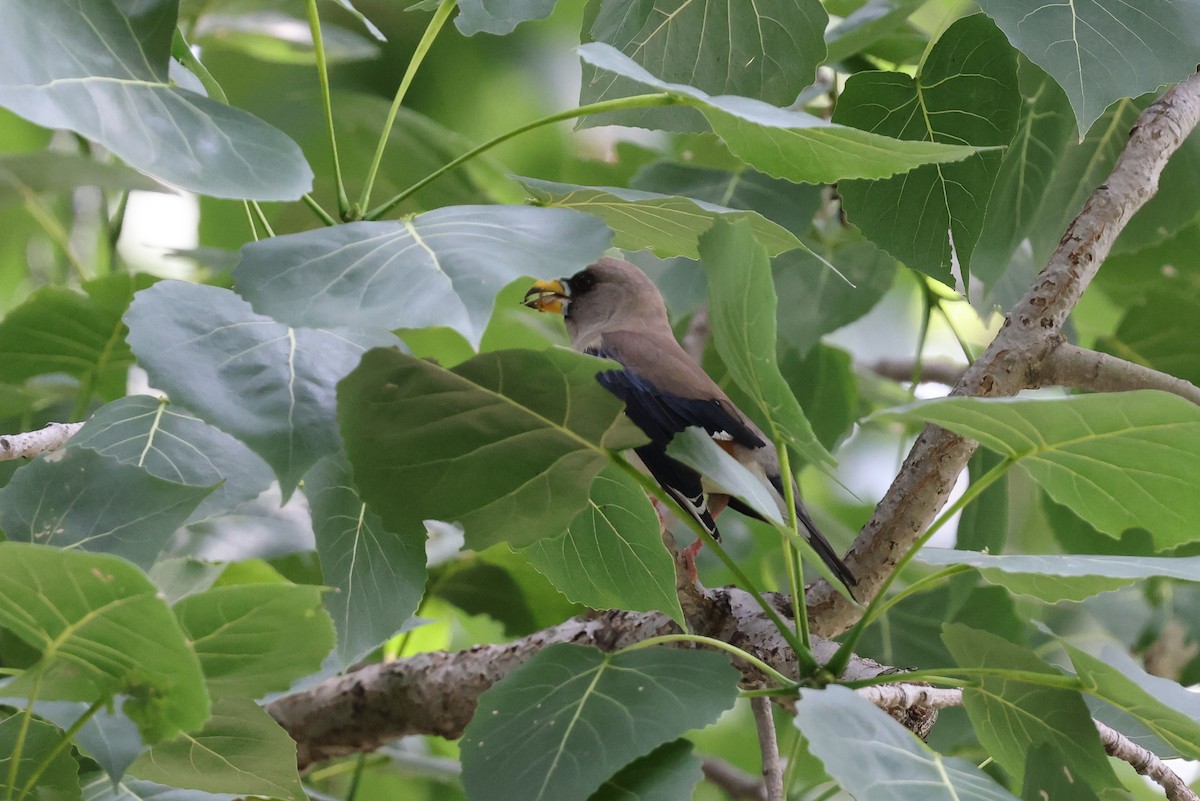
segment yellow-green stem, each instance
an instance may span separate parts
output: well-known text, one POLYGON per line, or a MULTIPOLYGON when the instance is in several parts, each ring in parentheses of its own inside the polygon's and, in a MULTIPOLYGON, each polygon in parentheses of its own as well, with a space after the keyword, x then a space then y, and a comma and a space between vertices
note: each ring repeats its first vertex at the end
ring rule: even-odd
POLYGON ((1077 676, 1000 668, 948 667, 899 673, 883 674, 868 678, 845 682, 845 686, 854 689, 878 685, 914 682, 926 682, 951 686, 970 686, 976 679, 991 678, 998 678, 1056 688, 1076 690, 1086 690, 1084 684, 1077 676))
POLYGON ((627 652, 662 644, 681 642, 687 642, 705 645, 725 651, 751 664, 780 684, 782 688, 794 688, 799 685, 796 681, 786 676, 763 661, 740 648, 724 641, 700 635, 685 634, 663 635, 649 638, 621 649, 619 652, 627 652))
POLYGON ((890 574, 886 577, 863 615, 849 633, 838 650, 826 666, 835 676, 840 675, 848 664, 854 648, 869 622, 877 615, 876 609, 883 604, 888 589, 924 544, 950 519, 985 490, 1009 469, 1014 462, 1010 459, 1005 459, 970 485, 960 498, 944 511, 925 533, 921 535, 898 561, 890 574))
POLYGON ((307 10, 322 98, 323 109, 331 148, 339 213, 344 219, 349 211, 350 206, 343 179, 336 140, 330 88, 326 59, 316 0, 307 0, 307 10))
POLYGON ((368 208, 373 187, 395 119, 417 71, 456 4, 457 0, 442 0, 429 23, 411 58, 397 90, 390 108, 368 172, 360 198, 359 207, 364 210, 368 208))
POLYGON ((550 115, 523 125, 492 138, 451 161, 364 215, 365 220, 376 220, 425 186, 453 169, 498 145, 525 132, 547 125, 592 114, 625 109, 676 105, 683 101, 666 93, 655 93, 593 103, 550 115))
POLYGON ((928 586, 972 569, 969 565, 952 565, 920 579, 883 601, 875 609, 868 608, 868 612, 864 614, 868 625, 883 615, 891 608, 905 599, 923 590, 928 586))
MULTIPOLYGON (((793 546, 785 535, 780 541, 786 561, 789 586, 792 599, 793 615, 797 635, 802 642, 810 642, 806 600, 802 586, 803 566, 803 557, 800 550, 793 546)), ((782 437, 776 436, 776 446, 779 457, 785 504, 787 509, 787 524, 794 537, 800 538, 798 516, 796 510, 793 474, 790 467, 790 457, 787 446, 782 437)))
POLYGON ((325 226, 335 226, 337 222, 308 192, 302 196, 302 200, 313 212, 321 221, 325 226))
POLYGON ((243 200, 243 205, 247 218, 250 230, 255 241, 259 241, 260 237, 257 228, 254 214, 249 201, 243 200))
POLYGON ((9 757, 11 761, 7 777, 7 785, 11 790, 15 788, 18 769, 21 763, 21 758, 29 727, 32 720, 34 702, 40 693, 40 687, 43 675, 43 671, 39 665, 34 681, 33 689, 29 696, 28 701, 22 714, 22 720, 18 730, 13 750, 9 757))
POLYGON ((263 210, 258 202, 251 200, 249 204, 255 215, 259 224, 264 230, 268 238, 276 236, 263 210))

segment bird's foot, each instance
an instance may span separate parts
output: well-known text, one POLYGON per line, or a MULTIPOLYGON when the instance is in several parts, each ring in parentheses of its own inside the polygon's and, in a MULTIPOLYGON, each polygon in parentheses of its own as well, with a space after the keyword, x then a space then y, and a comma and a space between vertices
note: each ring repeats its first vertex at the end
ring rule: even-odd
POLYGON ((703 540, 697 539, 682 552, 682 557, 685 568, 692 584, 697 584, 698 580, 698 575, 695 560, 703 544, 703 540))

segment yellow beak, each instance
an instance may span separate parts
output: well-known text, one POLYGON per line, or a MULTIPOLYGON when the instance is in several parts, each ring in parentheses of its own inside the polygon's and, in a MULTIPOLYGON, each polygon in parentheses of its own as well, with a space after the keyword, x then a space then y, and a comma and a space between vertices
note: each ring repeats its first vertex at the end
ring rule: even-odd
POLYGON ((566 305, 569 300, 569 291, 561 281, 555 280, 548 281, 538 280, 525 294, 524 305, 537 311, 564 314, 566 305))

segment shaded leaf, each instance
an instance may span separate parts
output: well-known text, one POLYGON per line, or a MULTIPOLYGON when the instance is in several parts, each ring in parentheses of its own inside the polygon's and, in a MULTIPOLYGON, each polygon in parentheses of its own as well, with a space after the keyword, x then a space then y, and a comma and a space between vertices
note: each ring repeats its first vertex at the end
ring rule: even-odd
POLYGON ((883 711, 845 687, 831 686, 821 690, 805 690, 797 704, 796 726, 807 739, 811 751, 835 780, 855 798, 888 801, 904 801, 917 797, 931 801, 1011 801, 1014 797, 970 762, 957 758, 947 758, 931 749, 883 711))
POLYGON ((797 400, 779 371, 776 355, 776 296, 766 252, 754 238, 746 221, 729 222, 721 220, 702 237, 700 248, 709 282, 709 314, 716 348, 735 381, 755 402, 768 424, 771 439, 781 440, 811 463, 833 465, 833 458, 817 440, 797 400))
POLYGON ((238 562, 251 559, 275 559, 293 554, 311 552, 316 548, 309 508, 303 497, 295 494, 285 502, 281 496, 278 483, 274 483, 267 491, 219 516, 188 525, 176 535, 167 554, 171 557, 184 557, 212 562, 238 562))
MULTIPOLYGON (((286 64, 316 65, 316 55, 308 22, 280 11, 264 10, 238 14, 202 13, 190 37, 191 42, 204 50, 211 48, 227 48, 241 52, 264 61, 286 64)), ((359 34, 322 20, 321 31, 325 62, 330 65, 379 57, 379 46, 359 34)))
POLYGON ((7 315, 0 324, 0 360, 5 364, 5 380, 14 383, 48 373, 64 373, 74 377, 106 401, 124 396, 128 369, 134 358, 124 342, 126 328, 121 318, 135 292, 150 285, 155 280, 147 275, 119 273, 85 283, 82 292, 60 287, 44 287, 7 315))
POLYGON ((492 312, 494 296, 505 286, 523 276, 550 278, 573 274, 596 260, 608 246, 612 234, 600 220, 570 210, 512 206, 466 206, 434 210, 401 222, 360 222, 267 239, 245 245, 235 276, 239 290, 259 311, 294 326, 342 326, 350 319, 357 325, 393 329, 443 325, 459 331, 476 346, 492 312))
POLYGON ((1150 289, 1141 301, 1132 305, 1111 337, 1103 337, 1098 343, 1099 348, 1115 356, 1154 368, 1194 383, 1200 383, 1200 355, 1194 345, 1200 339, 1200 294, 1192 297, 1164 288, 1150 289))
POLYGON ((465 730, 461 743, 464 787, 473 801, 540 799, 570 801, 586 799, 609 777, 632 760, 688 731, 711 723, 735 702, 738 676, 724 655, 705 651, 687 651, 658 647, 613 654, 569 644, 557 644, 541 651, 480 696, 479 711, 465 730))
POLYGON ((366 505, 353 481, 349 466, 341 455, 320 460, 305 477, 305 493, 311 507, 317 552, 321 562, 324 583, 333 588, 323 599, 338 632, 337 652, 343 666, 350 666, 401 629, 416 611, 422 597, 426 580, 424 530, 394 531, 387 529, 378 515, 366 505))
POLYGON ((150 376, 151 383, 209 423, 242 440, 271 465, 288 497, 305 471, 322 456, 336 451, 340 444, 334 421, 335 384, 354 366, 368 347, 400 344, 391 334, 352 330, 293 328, 253 312, 248 304, 230 290, 166 280, 136 296, 125 318, 130 327, 129 344, 150 376))
MULTIPOLYGON (((732 5, 714 0, 641 0, 635 3, 603 1, 590 28, 590 39, 610 45, 663 82, 686 84, 713 95, 735 95, 764 101, 776 106, 791 105, 804 87, 813 82, 816 67, 825 57, 823 34, 828 17, 818 0, 764 0, 748 5, 732 5)), ((677 109, 650 109, 610 113, 587 119, 585 125, 614 123, 675 130, 703 130, 694 112, 677 109)), ((585 64, 580 99, 581 105, 640 93, 638 82, 620 74, 605 74, 585 64)))
POLYGON ((270 467, 257 455, 238 440, 202 421, 181 408, 148 396, 129 396, 110 403, 95 412, 80 431, 71 438, 68 447, 90 449, 128 465, 139 467, 157 478, 178 483, 204 487, 217 485, 215 490, 191 514, 187 522, 191 523, 230 511, 239 504, 255 498, 269 486, 273 478, 270 467))
POLYGON ((55 747, 63 736, 56 727, 37 719, 23 720, 23 716, 15 713, 0 720, 0 793, 5 799, 28 798, 38 801, 79 801, 82 797, 78 774, 79 765, 67 748, 54 755, 55 747), (22 789, 43 766, 43 771, 29 794, 21 793, 22 789), (19 763, 14 769, 12 762, 18 743, 22 745, 19 763), (53 758, 47 766, 41 764, 53 754, 53 758))
MULTIPOLYGON (((1065 764, 1074 775, 1086 780, 1099 790, 1117 783, 1087 708, 1079 692, 1046 686, 1002 676, 984 676, 963 690, 963 703, 983 747, 1019 782, 1024 776, 1026 755, 1031 747, 1047 745, 1061 750, 1066 757, 1065 764)), ((943 629, 942 638, 961 667, 1009 670, 1059 677, 1063 674, 1027 650, 993 634, 960 624, 947 624, 943 629)))
MULTIPOLYGON (((834 113, 834 121, 899 139, 985 147, 1008 145, 1016 128, 1021 98, 1016 89, 1016 56, 992 21, 980 14, 955 21, 939 38, 915 78, 899 72, 861 72, 850 77, 834 113)), ((953 286, 951 267, 953 255, 966 277, 1002 157, 999 151, 978 154, 953 165, 930 165, 889 180, 840 182, 838 188, 848 217, 872 240, 909 266, 953 286)))
POLYGON ((247 584, 217 587, 188 596, 175 604, 174 611, 200 659, 209 691, 213 697, 234 696, 253 698, 288 689, 294 680, 318 671, 322 661, 334 644, 333 623, 321 607, 320 588, 287 584, 247 584))
POLYGON ((124 560, 108 556, 3 541, 0 550, 0 624, 42 653, 38 665, 4 685, 4 694, 26 697, 34 691, 43 699, 91 702, 120 694, 129 695, 122 709, 138 726, 144 739, 152 742, 198 726, 208 717, 209 703, 200 666, 173 614, 144 574, 124 560))
POLYGON ((1066 760, 1062 752, 1051 743, 1040 743, 1029 748, 1026 760, 1021 796, 1024 801, 1099 801, 1099 797, 1086 782, 1079 780, 1065 765, 1066 760))
POLYGON ((76 153, 52 151, 9 154, 0 155, 0 205, 20 202, 32 195, 53 192, 66 192, 82 186, 95 186, 114 191, 140 190, 145 191, 166 191, 161 185, 136 171, 117 163, 106 164, 76 153))
POLYGON ((731 96, 711 96, 692 87, 660 80, 610 46, 597 42, 579 47, 580 58, 601 70, 620 74, 651 90, 670 93, 684 103, 697 108, 734 154, 757 169, 773 177, 799 182, 824 183, 846 178, 883 178, 927 163, 959 161, 976 152, 978 148, 936 142, 904 141, 833 123, 805 112, 785 110, 750 98, 731 96))
POLYGON ((668 446, 668 455, 700 473, 714 487, 743 501, 766 520, 780 526, 785 525, 779 506, 768 489, 756 476, 718 445, 707 432, 700 428, 690 427, 675 436, 668 446))
POLYGON ((539 205, 571 209, 601 217, 615 233, 613 246, 627 251, 648 250, 660 258, 675 256, 697 259, 699 238, 719 219, 746 219, 759 242, 773 255, 796 248, 807 248, 788 230, 755 212, 739 210, 688 198, 614 187, 591 187, 519 178, 539 205))
POLYGON ((1195 476, 1200 474, 1200 409, 1185 399, 1162 392, 1144 391, 1083 395, 1050 400, 948 398, 919 403, 887 412, 880 416, 932 422, 975 440, 1012 460, 1052 497, 1106 533, 1118 537, 1126 528, 1141 527, 1150 530, 1160 548, 1195 540, 1198 535, 1194 522, 1200 515, 1200 496, 1195 491, 1195 476))
POLYGON ((180 735, 175 739, 155 745, 131 766, 130 774, 138 778, 174 787, 199 790, 209 793, 235 793, 239 795, 256 795, 288 801, 303 801, 307 800, 296 770, 296 744, 265 711, 249 699, 231 697, 215 700, 211 719, 197 733, 180 735))
POLYGON ((1200 6, 1168 0, 1144 0, 1134 5, 1120 0, 1095 0, 1085 3, 1047 3, 1035 0, 984 0, 978 5, 994 19, 1015 47, 1052 76, 1066 92, 1074 109, 1080 139, 1113 101, 1139 95, 1184 78, 1194 71, 1200 46, 1200 6))
POLYGON ((508 0, 502 3, 490 3, 485 0, 459 0, 459 13, 455 20, 455 25, 464 36, 471 36, 481 32, 498 35, 505 35, 512 32, 519 23, 546 18, 554 8, 555 0, 508 0))
POLYGON ((132 5, 114 0, 96 0, 83 5, 66 0, 48 0, 33 4, 17 0, 2 0, 0 15, 6 22, 0 34, 0 105, 42 126, 72 130, 101 144, 133 167, 183 189, 216 197, 294 200, 311 188, 312 173, 295 143, 278 130, 251 115, 170 83, 167 69, 177 6, 172 0, 153 0, 132 5))
POLYGON ((205 793, 195 790, 187 790, 147 781, 127 778, 116 785, 103 775, 99 775, 85 783, 83 789, 84 801, 237 801, 242 797, 235 794, 223 794, 205 793))
POLYGON ((1085 691, 1135 719, 1184 757, 1191 759, 1200 758, 1200 698, 1173 681, 1148 674, 1125 655, 1108 645, 1104 648, 1099 658, 1063 643, 1079 678, 1083 681, 1085 691))
POLYGON ((391 531, 407 532, 423 526, 426 518, 462 523, 468 545, 478 550, 502 540, 518 546, 561 533, 587 501, 591 481, 609 462, 609 451, 642 443, 645 437, 622 414, 622 403, 599 385, 594 375, 612 364, 564 350, 541 351, 510 350, 483 354, 448 370, 395 351, 373 350, 339 387, 339 416, 348 456, 363 496, 391 531))
POLYGON ((450 565, 430 588, 430 595, 444 599, 469 615, 485 615, 501 624, 506 634, 518 636, 537 630, 534 613, 517 580, 507 568, 475 558, 466 563, 450 565))
POLYGON ((827 49, 826 62, 835 63, 857 53, 893 31, 902 24, 904 20, 922 4, 921 0, 868 0, 837 24, 827 29, 825 35, 827 49))
POLYGON ((811 423, 816 437, 823 446, 831 451, 850 431, 858 415, 858 392, 850 354, 842 350, 818 344, 802 359, 795 350, 787 350, 781 356, 780 367, 789 385, 794 388, 797 398, 811 423))
POLYGON ((626 477, 614 466, 609 466, 593 481, 587 506, 573 519, 565 532, 557 538, 539 540, 523 551, 531 564, 548 578, 569 600, 597 609, 621 609, 637 611, 662 611, 684 626, 683 615, 675 588, 675 563, 661 542, 658 517, 641 487, 626 477))
POLYGON ((41 457, 19 470, 0 492, 0 526, 9 540, 76 548, 119 555, 147 570, 157 560, 175 532, 213 490, 213 486, 194 486, 161 479, 135 464, 127 464, 85 448, 68 448, 56 458, 41 457))
POLYGON ((633 761, 601 785, 588 801, 680 801, 691 798, 695 787, 703 777, 700 761, 693 753, 693 746, 688 740, 680 739, 661 746, 650 753, 633 761))
MULTIPOLYGON (((1006 471, 963 509, 956 530, 956 546, 965 551, 980 551, 998 553, 1002 551, 1007 540, 1009 521, 1009 477, 1006 471)), ((969 481, 974 482, 1001 463, 1004 457, 988 449, 979 449, 972 455, 968 465, 969 481)), ((917 552, 919 557, 924 549, 917 552)))
MULTIPOLYGON (((99 764, 111 781, 119 781, 127 768, 145 748, 135 723, 119 710, 110 711, 101 707, 74 733, 73 742, 80 752, 93 759, 99 764)), ((64 731, 69 730, 88 710, 91 704, 84 702, 55 701, 41 701, 34 702, 34 713, 64 731)), ((0 704, 21 708, 26 704, 25 700, 0 698, 0 704)))

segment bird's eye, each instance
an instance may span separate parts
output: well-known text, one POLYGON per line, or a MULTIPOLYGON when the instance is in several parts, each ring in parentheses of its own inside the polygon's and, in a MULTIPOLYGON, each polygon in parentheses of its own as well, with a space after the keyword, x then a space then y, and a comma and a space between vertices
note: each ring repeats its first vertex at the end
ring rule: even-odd
POLYGON ((585 293, 592 289, 596 283, 596 276, 589 270, 584 270, 571 278, 568 282, 572 296, 577 296, 585 293))

